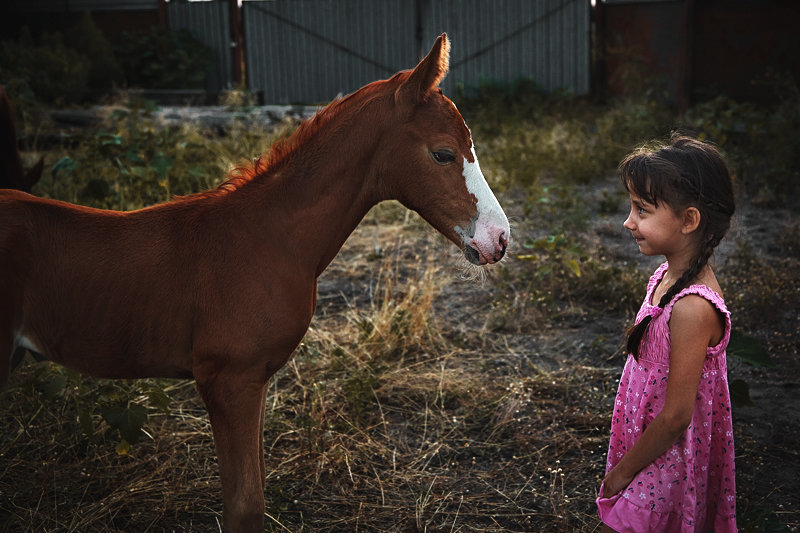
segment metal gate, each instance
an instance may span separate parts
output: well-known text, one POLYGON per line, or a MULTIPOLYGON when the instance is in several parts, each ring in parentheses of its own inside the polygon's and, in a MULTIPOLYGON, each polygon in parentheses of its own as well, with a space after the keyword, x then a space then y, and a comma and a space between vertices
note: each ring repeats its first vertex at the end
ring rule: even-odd
MULTIPOLYGON (((261 92, 265 103, 323 103, 377 79, 387 78, 399 70, 413 67, 440 33, 446 32, 452 41, 451 70, 443 84, 444 92, 453 97, 459 85, 468 89, 488 80, 512 82, 520 78, 531 78, 544 90, 566 89, 576 94, 587 94, 590 88, 590 3, 586 0, 244 0, 241 9, 245 47, 245 76, 249 90, 261 92)), ((226 2, 169 2, 169 20, 172 27, 187 27, 214 50, 215 60, 209 86, 211 90, 230 87, 231 73, 229 15, 226 2)))
POLYGON ((264 101, 271 103, 316 103, 329 101, 338 94, 346 94, 371 81, 389 77, 397 71, 414 65, 416 61, 414 27, 415 3, 407 0, 294 0, 269 2, 243 2, 242 9, 246 47, 247 80, 249 89, 263 92, 264 101))

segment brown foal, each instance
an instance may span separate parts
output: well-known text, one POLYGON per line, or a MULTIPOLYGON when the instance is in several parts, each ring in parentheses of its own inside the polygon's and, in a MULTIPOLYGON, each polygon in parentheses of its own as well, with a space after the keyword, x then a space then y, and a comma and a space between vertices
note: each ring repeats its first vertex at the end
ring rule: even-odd
POLYGON ((0 191, 0 385, 26 350, 90 375, 107 378, 172 377, 194 378, 209 413, 219 461, 223 493, 223 521, 226 532, 262 531, 264 512, 263 414, 268 379, 286 362, 307 331, 315 308, 317 279, 370 208, 382 200, 396 199, 415 211, 462 250, 472 263, 487 264, 501 260, 511 235, 507 219, 480 171, 469 131, 456 107, 437 87, 448 70, 449 42, 443 34, 416 68, 370 84, 323 109, 249 167, 234 170, 219 188, 140 210, 128 212, 103 211, 35 197, 18 191, 0 191))

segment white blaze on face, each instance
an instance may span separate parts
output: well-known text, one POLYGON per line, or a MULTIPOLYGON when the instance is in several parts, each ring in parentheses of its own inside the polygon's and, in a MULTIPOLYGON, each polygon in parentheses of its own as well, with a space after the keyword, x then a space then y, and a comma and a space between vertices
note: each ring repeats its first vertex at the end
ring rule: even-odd
POLYGON ((477 219, 472 221, 472 226, 468 228, 456 227, 456 232, 460 234, 465 244, 477 250, 481 258, 487 260, 495 255, 501 246, 505 249, 505 244, 500 240, 510 241, 510 227, 506 216, 494 194, 488 185, 482 172, 473 146, 471 148, 472 162, 465 158, 463 162, 463 174, 468 191, 477 198, 477 219))

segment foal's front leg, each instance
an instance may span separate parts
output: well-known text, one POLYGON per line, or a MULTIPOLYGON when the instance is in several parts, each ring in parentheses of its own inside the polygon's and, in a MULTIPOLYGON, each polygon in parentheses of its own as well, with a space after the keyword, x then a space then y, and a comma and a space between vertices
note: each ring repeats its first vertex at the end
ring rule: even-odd
POLYGON ((263 442, 263 407, 267 388, 265 383, 254 381, 251 376, 227 373, 222 371, 209 378, 197 378, 197 385, 208 410, 216 446, 223 494, 223 528, 226 533, 262 532, 264 524, 264 500, 263 489, 264 475, 263 442))

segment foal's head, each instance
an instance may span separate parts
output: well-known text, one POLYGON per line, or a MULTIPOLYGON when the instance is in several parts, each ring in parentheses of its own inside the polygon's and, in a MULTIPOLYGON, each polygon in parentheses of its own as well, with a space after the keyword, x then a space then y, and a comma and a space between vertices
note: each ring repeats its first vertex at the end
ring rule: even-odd
POLYGON ((507 218, 482 174, 474 149, 470 132, 453 102, 444 96, 438 85, 447 72, 449 61, 449 45, 446 35, 441 35, 437 40, 427 57, 412 71, 403 72, 397 76, 400 84, 394 93, 394 111, 396 122, 380 143, 379 156, 390 163, 384 165, 382 176, 393 196, 418 213, 433 226, 461 248, 469 261, 475 264, 495 263, 503 257, 510 237, 510 230, 507 218))

